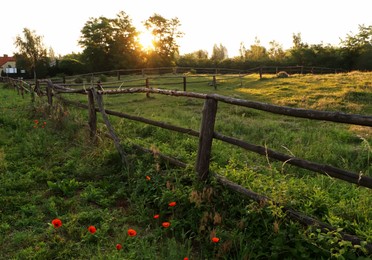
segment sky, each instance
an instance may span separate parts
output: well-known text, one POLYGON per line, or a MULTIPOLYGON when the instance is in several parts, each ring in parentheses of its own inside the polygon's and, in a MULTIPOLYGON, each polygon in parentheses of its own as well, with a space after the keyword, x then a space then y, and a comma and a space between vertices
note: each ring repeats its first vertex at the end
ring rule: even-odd
POLYGON ((211 54, 214 44, 221 44, 227 48, 229 57, 233 57, 238 55, 241 42, 248 48, 257 37, 262 45, 268 48, 270 41, 274 40, 282 45, 285 50, 291 47, 293 34, 301 33, 302 41, 309 44, 323 44, 340 45, 340 39, 345 39, 348 34, 358 34, 358 24, 372 25, 372 0, 313 0, 309 1, 293 0, 223 0, 190 0, 184 1, 170 0, 36 0, 19 0, 15 1, 2 1, 0 8, 1 25, 0 34, 0 57, 4 54, 12 55, 17 50, 13 44, 17 35, 21 35, 24 27, 35 31, 37 35, 43 36, 43 42, 46 48, 52 48, 58 56, 81 51, 78 42, 84 24, 92 17, 97 18, 101 16, 113 19, 119 11, 124 11, 132 20, 133 25, 140 31, 146 31, 142 23, 155 13, 169 19, 177 17, 181 23, 180 29, 185 35, 178 41, 181 55, 202 49, 211 54))

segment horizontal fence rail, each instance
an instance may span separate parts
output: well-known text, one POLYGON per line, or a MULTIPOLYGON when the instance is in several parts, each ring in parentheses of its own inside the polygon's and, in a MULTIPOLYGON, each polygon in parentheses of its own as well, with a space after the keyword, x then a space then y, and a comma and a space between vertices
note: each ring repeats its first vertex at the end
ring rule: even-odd
MULTIPOLYGON (((316 120, 320 120, 368 126, 372 126, 372 116, 354 115, 336 112, 327 112, 311 110, 306 110, 286 107, 282 107, 259 102, 248 101, 215 94, 207 94, 166 90, 162 89, 155 89, 138 88, 134 89, 98 91, 100 95, 108 95, 128 93, 152 93, 182 97, 191 97, 201 99, 220 101, 230 104, 242 106, 288 116, 292 113, 299 117, 316 120)), ((258 154, 312 171, 372 189, 372 178, 370 177, 355 173, 331 166, 317 163, 301 159, 274 151, 261 146, 250 144, 241 140, 218 133, 213 130, 212 137, 217 139, 253 152, 258 154)), ((190 129, 184 128, 161 122, 156 121, 111 110, 104 110, 107 114, 144 123, 196 137, 200 137, 200 132, 190 129)), ((89 106, 80 104, 79 106, 85 108, 89 106)))

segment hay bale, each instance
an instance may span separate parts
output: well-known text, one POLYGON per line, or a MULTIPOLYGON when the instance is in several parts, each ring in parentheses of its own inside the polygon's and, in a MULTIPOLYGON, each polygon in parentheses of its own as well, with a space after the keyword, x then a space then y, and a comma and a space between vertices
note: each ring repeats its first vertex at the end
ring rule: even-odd
POLYGON ((277 73, 277 78, 288 78, 289 76, 289 74, 288 73, 284 71, 281 71, 277 73))

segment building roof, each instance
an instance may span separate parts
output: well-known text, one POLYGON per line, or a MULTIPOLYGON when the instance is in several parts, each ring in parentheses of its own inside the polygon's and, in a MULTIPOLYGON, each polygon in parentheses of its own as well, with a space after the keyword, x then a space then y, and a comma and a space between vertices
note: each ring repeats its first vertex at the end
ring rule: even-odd
POLYGON ((5 63, 10 62, 14 62, 17 60, 13 57, 9 57, 6 55, 3 56, 5 57, 0 57, 0 67, 4 65, 5 63))

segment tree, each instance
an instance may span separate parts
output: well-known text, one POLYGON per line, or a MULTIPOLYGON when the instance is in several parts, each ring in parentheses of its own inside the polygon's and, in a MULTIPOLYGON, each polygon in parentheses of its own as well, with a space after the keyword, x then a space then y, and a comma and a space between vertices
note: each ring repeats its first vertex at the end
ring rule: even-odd
POLYGON ((211 60, 216 64, 228 58, 228 53, 227 48, 220 43, 220 45, 214 44, 212 52, 211 60))
POLYGON ((82 35, 81 35, 79 43, 84 49, 82 55, 82 59, 89 67, 91 71, 99 71, 110 70, 116 68, 121 68, 132 67, 136 65, 138 61, 138 55, 140 52, 140 45, 138 41, 138 34, 129 17, 125 12, 122 11, 118 13, 116 18, 110 19, 102 16, 98 18, 91 18, 85 24, 81 31, 82 35))
POLYGON ((246 59, 257 62, 262 62, 266 61, 268 57, 267 53, 266 48, 261 45, 260 41, 256 36, 254 44, 250 46, 250 49, 246 51, 246 56, 245 54, 246 59))
POLYGON ((45 67, 47 67, 47 52, 42 41, 43 36, 38 36, 35 31, 32 31, 27 28, 23 28, 23 37, 19 36, 16 37, 15 44, 19 51, 15 56, 22 60, 23 65, 21 66, 23 67, 33 74, 35 80, 37 78, 37 74, 44 72, 45 74, 45 67))
POLYGON ((348 34, 345 40, 342 40, 341 43, 343 50, 343 54, 345 61, 348 65, 348 69, 363 69, 372 70, 372 25, 368 26, 363 25, 359 25, 359 31, 356 35, 352 35, 348 34))
POLYGON ((241 42, 240 45, 239 51, 240 59, 244 61, 245 61, 246 57, 246 54, 247 50, 243 42, 241 42))
POLYGON ((165 66, 174 65, 177 57, 179 53, 179 46, 177 43, 177 39, 182 37, 185 34, 178 29, 181 25, 178 18, 167 19, 160 15, 156 13, 143 22, 146 29, 150 31, 155 38, 153 42, 154 47, 154 51, 149 53, 150 57, 148 58, 153 60, 154 65, 161 65, 165 66))
POLYGON ((309 48, 308 44, 302 42, 301 32, 296 34, 293 34, 293 46, 290 50, 291 57, 293 61, 296 65, 312 65, 310 61, 309 56, 311 56, 311 51, 309 48))
POLYGON ((270 47, 268 51, 268 55, 270 59, 271 60, 277 63, 281 63, 285 60, 286 54, 281 44, 280 44, 274 40, 269 42, 270 47))

